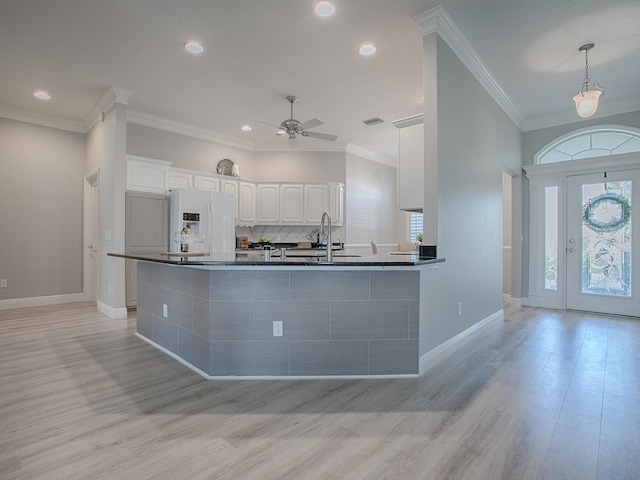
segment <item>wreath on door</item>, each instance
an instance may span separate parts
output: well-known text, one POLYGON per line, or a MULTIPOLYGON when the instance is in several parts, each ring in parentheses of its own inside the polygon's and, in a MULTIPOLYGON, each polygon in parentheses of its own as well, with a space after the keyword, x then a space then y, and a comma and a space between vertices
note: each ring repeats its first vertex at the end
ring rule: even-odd
POLYGON ((597 233, 614 233, 628 224, 631 217, 631 205, 628 199, 619 194, 611 193, 605 193, 592 199, 584 206, 583 213, 583 221, 586 226, 597 233))

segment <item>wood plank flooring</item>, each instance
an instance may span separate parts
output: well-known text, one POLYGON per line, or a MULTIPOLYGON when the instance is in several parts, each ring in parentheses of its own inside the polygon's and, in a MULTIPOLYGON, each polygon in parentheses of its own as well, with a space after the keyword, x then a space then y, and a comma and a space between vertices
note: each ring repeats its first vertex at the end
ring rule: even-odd
POLYGON ((0 477, 4 479, 432 479, 640 479, 640 319, 528 308, 507 310, 504 324, 417 380, 207 381, 134 336, 135 317, 113 321, 97 313, 93 304, 72 304, 0 311, 0 477))

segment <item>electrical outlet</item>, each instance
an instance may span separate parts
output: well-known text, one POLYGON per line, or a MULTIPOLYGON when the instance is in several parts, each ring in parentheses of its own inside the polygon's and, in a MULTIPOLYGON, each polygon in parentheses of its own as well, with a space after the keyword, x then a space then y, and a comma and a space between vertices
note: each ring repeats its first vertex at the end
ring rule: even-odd
POLYGON ((110 231, 105 231, 105 241, 111 241, 112 239, 112 232, 110 231))
POLYGON ((163 304, 163 317, 166 318, 168 317, 168 306, 167 304, 163 304))
POLYGON ((458 316, 461 316, 463 312, 462 303, 463 302, 459 302, 457 306, 457 312, 458 316))
POLYGON ((273 336, 283 336, 283 322, 281 321, 273 321, 273 336))
POLYGON ((7 279, 0 279, 0 288, 7 288, 8 284, 7 286, 7 279))

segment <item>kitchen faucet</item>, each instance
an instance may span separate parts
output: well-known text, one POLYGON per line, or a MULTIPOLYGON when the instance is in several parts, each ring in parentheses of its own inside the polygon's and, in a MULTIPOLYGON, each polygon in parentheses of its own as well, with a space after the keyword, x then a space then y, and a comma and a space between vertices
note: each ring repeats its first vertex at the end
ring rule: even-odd
POLYGON ((327 220, 328 226, 327 241, 326 245, 327 255, 327 260, 330 264, 332 261, 332 250, 331 227, 331 219, 330 215, 326 212, 324 212, 321 218, 319 233, 321 240, 321 242, 324 237, 325 233, 325 217, 327 220))

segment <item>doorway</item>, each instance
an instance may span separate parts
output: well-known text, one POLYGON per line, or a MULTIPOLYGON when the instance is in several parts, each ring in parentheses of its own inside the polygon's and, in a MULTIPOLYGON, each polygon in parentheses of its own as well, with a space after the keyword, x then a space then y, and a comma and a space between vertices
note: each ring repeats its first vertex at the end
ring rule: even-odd
POLYGON ((566 309, 636 316, 640 316, 640 245, 638 241, 638 230, 640 226, 640 169, 605 173, 567 176, 566 216, 566 309))
POLYGON ((83 264, 83 289, 85 298, 89 301, 97 303, 99 259, 99 198, 98 171, 96 170, 85 175, 84 190, 84 242, 85 247, 83 264))

